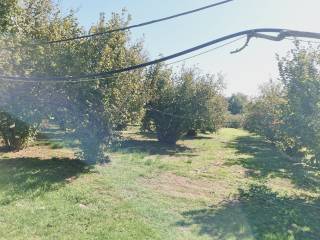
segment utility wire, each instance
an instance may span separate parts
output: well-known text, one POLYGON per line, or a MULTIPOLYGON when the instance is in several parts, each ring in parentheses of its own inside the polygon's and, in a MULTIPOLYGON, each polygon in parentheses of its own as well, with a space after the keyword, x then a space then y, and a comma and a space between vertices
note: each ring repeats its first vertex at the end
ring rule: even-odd
POLYGON ((174 54, 151 61, 123 68, 113 70, 106 72, 97 73, 75 76, 53 77, 36 77, 14 76, 0 76, 0 79, 12 80, 13 81, 17 80, 34 81, 45 81, 43 80, 52 81, 74 81, 78 80, 92 78, 100 78, 109 77, 115 74, 132 71, 143 68, 163 62, 174 59, 179 57, 190 53, 224 41, 242 36, 247 36, 247 40, 244 46, 237 50, 232 53, 236 53, 242 50, 248 46, 249 42, 253 37, 258 38, 266 39, 272 41, 281 41, 289 37, 305 37, 309 38, 320 39, 320 33, 310 32, 306 32, 283 29, 275 28, 263 28, 259 29, 255 29, 247 30, 231 34, 202 44, 188 49, 174 54), (277 36, 271 36, 264 33, 277 33, 277 36))
POLYGON ((224 47, 226 46, 234 43, 245 38, 245 36, 241 36, 243 37, 240 37, 236 39, 219 46, 205 51, 199 53, 186 58, 184 58, 180 60, 166 64, 164 65, 168 66, 172 65, 189 60, 202 55, 209 53, 224 47))
MULTIPOLYGON (((45 80, 40 81, 38 80, 27 80, 17 79, 13 81, 10 79, 1 79, 1 76, 0 79, 3 81, 8 82, 27 83, 51 83, 55 84, 60 83, 75 83, 92 82, 113 78, 114 78, 114 75, 113 75, 111 76, 110 76, 102 78, 90 79, 70 80, 59 81, 45 80)), ((197 54, 177 61, 166 64, 165 65, 165 66, 169 66, 174 65, 187 60, 206 54, 222 48, 229 45, 239 41, 245 38, 244 36, 243 36, 236 39, 219 46, 197 54)))
POLYGON ((45 80, 50 81, 55 81, 78 80, 88 78, 107 77, 114 74, 119 73, 131 71, 136 69, 143 68, 148 66, 153 65, 173 59, 190 53, 207 47, 215 44, 221 42, 237 37, 250 34, 254 31, 257 32, 275 32, 280 33, 285 29, 256 29, 254 30, 249 30, 236 33, 222 37, 200 45, 174 54, 141 64, 130 66, 130 67, 113 70, 106 72, 91 74, 75 76, 59 77, 27 77, 21 76, 17 77, 13 76, 0 76, 0 79, 16 80, 35 81, 41 81, 45 80))
POLYGON ((290 38, 285 38, 286 40, 295 41, 309 43, 316 44, 320 44, 320 41, 305 40, 304 39, 290 38))
POLYGON ((21 48, 25 47, 29 47, 41 45, 57 44, 58 43, 73 41, 83 39, 101 36, 104 35, 116 32, 124 31, 149 25, 161 22, 170 20, 176 18, 195 13, 208 9, 221 5, 234 1, 235 0, 226 0, 215 3, 199 8, 184 12, 170 16, 145 22, 138 24, 132 25, 125 27, 114 29, 107 31, 75 37, 67 38, 56 40, 45 42, 34 43, 30 44, 20 47, 21 48))

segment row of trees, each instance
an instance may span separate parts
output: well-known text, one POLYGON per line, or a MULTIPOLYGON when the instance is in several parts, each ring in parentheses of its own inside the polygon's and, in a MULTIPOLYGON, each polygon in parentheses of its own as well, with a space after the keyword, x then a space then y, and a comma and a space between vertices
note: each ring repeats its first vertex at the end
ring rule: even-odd
POLYGON ((237 94, 233 94, 227 99, 228 101, 228 111, 229 111, 227 116, 225 126, 231 128, 242 128, 244 124, 244 114, 245 114, 247 110, 247 106, 249 102, 249 99, 247 95, 240 93, 235 93, 237 94))
POLYGON ((319 164, 320 160, 320 77, 320 58, 319 49, 310 47, 304 47, 297 44, 295 49, 292 50, 286 57, 278 58, 280 74, 280 81, 276 82, 271 82, 262 87, 260 96, 253 100, 248 106, 248 110, 246 114, 246 120, 245 127, 250 130, 264 136, 283 150, 292 155, 299 153, 307 154, 312 156, 312 163, 319 164))
MULTIPOLYGON (((205 75, 195 68, 188 69, 182 68, 178 73, 161 64, 149 68, 124 73, 101 79, 89 79, 89 81, 55 83, 54 81, 33 83, 0 81, 0 133, 8 147, 17 149, 25 147, 30 139, 34 138, 43 120, 49 119, 70 132, 80 141, 81 149, 79 156, 90 163, 104 160, 105 148, 111 143, 117 132, 126 128, 129 124, 142 122, 142 129, 156 132, 159 140, 164 143, 173 144, 185 134, 194 135, 198 132, 214 132, 224 125, 227 117, 228 126, 240 127, 244 124, 245 128, 264 136, 286 152, 292 154, 303 151, 313 155, 315 160, 320 158, 320 125, 319 121, 320 107, 320 80, 319 63, 320 55, 317 49, 298 46, 285 57, 279 58, 280 82, 271 82, 262 87, 260 96, 250 101, 245 95, 237 94, 225 99, 222 95, 223 79, 221 75, 205 75)), ((16 1, 1 1, 0 16, 0 72, 10 75, 26 75, 42 77, 79 75, 107 71, 141 63, 148 60, 142 41, 132 41, 129 31, 113 33, 94 38, 49 45, 29 45, 36 42, 49 41, 69 37, 74 37, 87 33, 79 24, 72 10, 67 16, 62 15, 58 7, 50 0, 22 0, 18 5, 16 1)), ((113 14, 109 20, 102 14, 98 22, 89 29, 90 34, 127 26, 130 18, 125 11, 120 14, 113 14)))
MULTIPOLYGON (((101 79, 89 79, 89 81, 56 83, 51 81, 33 83, 0 81, 0 107, 2 119, 0 132, 3 138, 12 138, 6 141, 13 148, 21 148, 33 137, 44 119, 48 119, 73 133, 74 138, 80 140, 81 148, 79 157, 90 163, 104 160, 105 149, 112 141, 116 132, 125 128, 130 123, 139 123, 143 117, 144 126, 150 126, 150 130, 156 131, 160 141, 173 144, 188 130, 215 131, 221 126, 226 108, 225 102, 221 95, 222 85, 222 77, 203 75, 196 70, 184 69, 179 74, 161 65, 157 65, 146 71, 142 69, 124 73, 101 79), (26 130, 29 134, 21 134, 26 130), (24 129, 20 134, 18 129, 24 129), (21 144, 16 143, 18 138, 21 144)), ((115 32, 101 37, 49 45, 31 45, 35 43, 77 36, 87 33, 79 24, 72 10, 67 16, 61 14, 59 7, 50 0, 23 0, 16 4, 12 1, 1 3, 9 10, 0 14, 6 18, 1 22, 0 47, 0 72, 10 75, 17 75, 45 77, 52 76, 68 76, 102 72, 138 64, 147 60, 147 55, 142 41, 131 41, 130 32, 115 32)), ((113 13, 108 22, 102 13, 98 22, 90 28, 89 33, 101 32, 129 25, 130 17, 125 11, 120 14, 113 13)))
MULTIPOLYGON (((122 128, 137 115, 142 113, 142 108, 144 79, 142 69, 132 72, 118 75, 111 78, 88 82, 70 83, 66 82, 57 84, 48 82, 30 83, 7 83, 1 82, 1 106, 4 111, 37 128, 42 120, 47 118, 54 119, 56 123, 61 123, 67 128, 72 129, 76 138, 80 139, 82 151, 82 158, 92 161, 103 158, 104 147, 111 141, 113 128, 122 128), (117 109, 121 109, 121 118, 119 113, 117 109)), ((62 15, 58 7, 49 0, 40 1, 36 0, 25 0, 20 3, 11 18, 12 22, 8 26, 8 31, 1 36, 0 44, 2 49, 0 55, 1 60, 0 71, 10 75, 29 75, 42 77, 55 76, 77 75, 110 70, 140 63, 145 60, 141 42, 131 43, 129 32, 118 32, 95 39, 50 45, 27 46, 33 42, 49 41, 67 37, 73 37, 86 33, 79 25, 73 11, 66 16, 62 15)), ((110 21, 106 21, 104 15, 101 15, 99 22, 90 29, 89 33, 94 33, 128 25, 128 20, 124 14, 113 14, 110 21)))

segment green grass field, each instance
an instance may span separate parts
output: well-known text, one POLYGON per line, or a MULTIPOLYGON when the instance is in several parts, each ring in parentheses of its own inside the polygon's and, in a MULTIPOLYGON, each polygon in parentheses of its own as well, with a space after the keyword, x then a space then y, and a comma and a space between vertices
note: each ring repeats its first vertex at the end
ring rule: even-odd
POLYGON ((222 129, 218 134, 201 135, 194 139, 179 141, 176 148, 160 145, 152 136, 140 135, 132 131, 125 132, 125 141, 119 146, 114 148, 110 154, 112 161, 107 166, 88 167, 72 159, 72 155, 63 143, 55 148, 47 144, 39 144, 29 151, 17 153, 1 153, 0 160, 0 239, 124 239, 179 239, 183 240, 202 239, 228 239, 232 240, 245 239, 303 239, 320 239, 320 172, 285 156, 265 141, 242 130, 222 129))

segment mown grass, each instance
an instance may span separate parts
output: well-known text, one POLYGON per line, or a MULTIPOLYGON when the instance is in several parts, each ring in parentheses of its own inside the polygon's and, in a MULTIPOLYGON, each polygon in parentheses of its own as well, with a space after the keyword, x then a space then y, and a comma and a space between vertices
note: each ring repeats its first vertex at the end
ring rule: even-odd
POLYGON ((0 239, 164 239, 316 239, 320 239, 320 176, 319 171, 289 159, 262 139, 241 130, 223 129, 218 134, 202 135, 194 139, 184 139, 175 147, 160 145, 152 136, 138 134, 133 131, 126 132, 124 141, 110 152, 112 162, 107 166, 88 167, 78 161, 65 158, 60 154, 59 158, 43 160, 36 158, 14 158, 13 154, 2 153, 0 159, 0 239))

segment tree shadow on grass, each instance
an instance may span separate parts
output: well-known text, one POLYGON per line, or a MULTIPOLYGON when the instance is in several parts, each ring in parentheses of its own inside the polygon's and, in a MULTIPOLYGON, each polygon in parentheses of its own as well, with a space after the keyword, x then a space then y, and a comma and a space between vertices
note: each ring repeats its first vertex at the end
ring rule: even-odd
POLYGON ((37 135, 37 141, 34 143, 37 145, 49 145, 57 143, 61 145, 61 146, 65 146, 73 148, 79 147, 79 142, 76 136, 71 132, 66 131, 55 128, 49 128, 45 129, 37 135))
POLYGON ((257 136, 247 136, 243 137, 239 137, 227 146, 237 150, 237 154, 243 154, 246 156, 229 160, 225 165, 241 165, 247 169, 248 176, 260 179, 274 178, 277 177, 290 179, 293 184, 300 188, 315 191, 320 191, 320 175, 317 176, 317 170, 313 168, 301 164, 301 160, 292 160, 276 149, 276 147, 266 141, 262 138, 257 136))
POLYGON ((185 136, 181 139, 184 140, 209 140, 214 138, 212 136, 198 135, 196 136, 185 136))
MULTIPOLYGON (((182 136, 181 140, 206 140, 213 139, 213 137, 209 135, 202 134, 198 134, 195 136, 188 136, 186 135, 182 136)), ((156 133, 152 132, 139 132, 139 135, 147 139, 156 139, 157 137, 156 133)), ((135 134, 137 133, 133 133, 131 134, 135 134)))
POLYGON ((188 211, 182 214, 185 219, 176 224, 181 227, 197 226, 199 229, 198 235, 206 235, 214 239, 247 239, 271 240, 288 239, 302 240, 309 239, 316 240, 320 239, 320 203, 319 199, 308 202, 305 199, 282 197, 263 186, 252 186, 246 190, 240 190, 240 196, 238 200, 228 202, 216 209, 203 209, 188 211))
POLYGON ((120 142, 114 146, 112 147, 112 151, 116 152, 118 151, 122 152, 137 153, 146 153, 152 155, 173 155, 187 152, 191 152, 191 149, 185 146, 179 145, 168 145, 161 143, 156 140, 146 139, 148 140, 142 139, 143 140, 128 139, 130 140, 125 140, 120 142))
POLYGON ((5 205, 17 200, 26 198, 31 199, 42 195, 48 192, 56 190, 68 183, 68 182, 77 178, 80 174, 89 172, 90 168, 80 161, 67 159, 61 159, 41 160, 37 158, 17 158, 15 159, 0 159, 0 206, 5 205))

